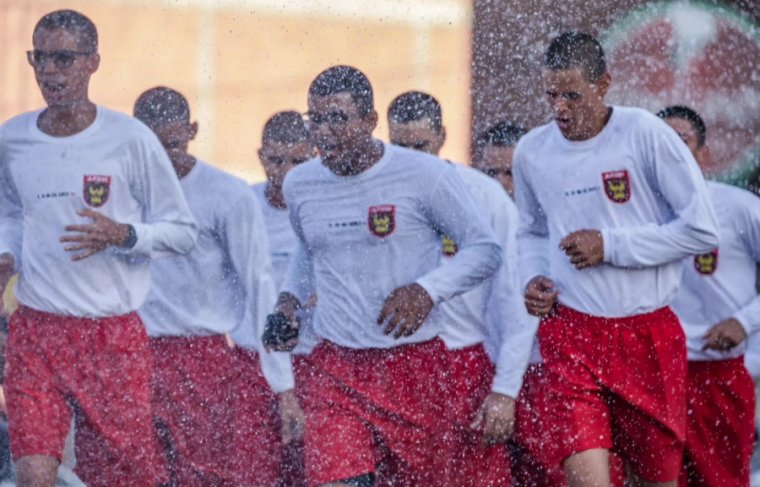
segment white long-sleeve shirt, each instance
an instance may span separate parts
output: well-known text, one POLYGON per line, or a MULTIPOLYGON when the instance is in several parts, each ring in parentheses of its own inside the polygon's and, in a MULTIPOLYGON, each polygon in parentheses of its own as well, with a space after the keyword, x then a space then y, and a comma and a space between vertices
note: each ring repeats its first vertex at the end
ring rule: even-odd
POLYGON ((554 121, 531 131, 518 142, 514 160, 516 200, 520 215, 518 242, 523 284, 539 274, 550 278, 558 285, 559 303, 594 316, 623 317, 649 312, 669 304, 677 292, 681 275, 681 260, 687 256, 705 253, 718 245, 717 224, 703 177, 691 154, 675 132, 656 116, 641 109, 615 106, 608 122, 601 132, 589 140, 574 142, 564 138, 554 121), (577 270, 559 247, 559 242, 570 233, 582 229, 601 230, 604 244, 604 262, 592 268, 577 270))
POLYGON ((760 333, 754 333, 748 337, 748 345, 745 351, 744 362, 750 374, 756 382, 760 377, 760 333))
POLYGON ((139 312, 150 336, 200 336, 230 334, 238 345, 259 350, 264 373, 273 389, 279 392, 293 387, 288 355, 277 353, 268 354, 262 350, 258 338, 263 331, 266 316, 273 308, 276 298, 276 291, 269 253, 269 248, 264 218, 258 203, 244 182, 201 161, 197 161, 194 167, 179 181, 191 211, 198 223, 199 235, 195 248, 186 255, 156 260, 151 263, 152 288, 139 312))
MULTIPOLYGON (((289 264, 298 246, 298 238, 293 230, 287 208, 277 208, 269 204, 265 194, 266 183, 261 183, 252 186, 253 191, 258 199, 264 218, 270 245, 270 252, 274 273, 274 279, 277 289, 280 289, 285 278, 289 264)), ((311 309, 304 307, 300 313, 298 344, 291 353, 301 355, 310 353, 316 345, 318 341, 313 332, 311 320, 311 309)))
POLYGON ((40 110, 20 115, 6 122, 0 129, 0 253, 11 252, 21 272, 16 291, 20 303, 38 310, 66 316, 97 317, 120 315, 136 310, 143 302, 150 286, 149 258, 185 253, 192 249, 196 238, 196 227, 165 151, 153 133, 141 123, 131 117, 98 106, 94 123, 73 136, 55 137, 45 134, 36 125, 40 110), (84 260, 75 262, 59 240, 68 224, 91 224, 91 219, 79 216, 76 212, 87 208, 93 209, 118 222, 133 224, 138 240, 132 249, 110 247, 84 260))
POLYGON ((305 163, 290 171, 285 179, 284 193, 294 229, 299 238, 299 247, 292 261, 283 289, 304 301, 313 290, 303 285, 312 269, 318 301, 314 317, 316 335, 348 348, 385 348, 430 340, 441 332, 434 322, 424 323, 414 335, 397 339, 383 334, 383 328, 376 323, 384 300, 395 288, 417 282, 438 303, 467 291, 492 275, 500 267, 502 250, 487 222, 483 220, 453 166, 432 156, 385 144, 383 157, 374 165, 358 175, 343 177, 334 174, 317 159, 305 163), (439 266, 440 233, 451 236, 459 245, 459 253, 445 266, 439 266))
MULTIPOLYGON (((518 213, 515 205, 499 183, 481 172, 455 163, 454 168, 461 178, 481 213, 490 224, 503 250, 502 265, 494 275, 470 291, 442 303, 434 308, 429 320, 441 322, 441 337, 449 348, 462 348, 482 342, 497 368, 491 390, 515 398, 519 392, 529 356, 538 321, 528 315, 523 302, 522 291, 518 276, 516 238, 518 213)), ((450 259, 451 252, 444 247, 444 266, 450 259)))
POLYGON ((704 342, 702 338, 709 329, 725 319, 734 318, 739 321, 749 336, 760 331, 760 297, 755 288, 758 262, 760 262, 760 198, 747 191, 721 183, 709 182, 708 189, 719 222, 720 246, 707 253, 685 259, 683 263, 683 279, 681 288, 672 304, 673 309, 679 317, 687 338, 688 360, 722 360, 742 356, 747 348, 747 341, 727 351, 703 350, 704 342))

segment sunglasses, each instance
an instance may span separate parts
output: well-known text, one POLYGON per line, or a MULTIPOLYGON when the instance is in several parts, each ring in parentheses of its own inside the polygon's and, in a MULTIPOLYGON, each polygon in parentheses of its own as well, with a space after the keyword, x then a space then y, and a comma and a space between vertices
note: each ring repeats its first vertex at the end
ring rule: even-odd
POLYGON ((320 126, 326 123, 326 124, 332 128, 336 128, 344 126, 349 121, 350 117, 349 115, 341 111, 333 111, 324 114, 313 112, 307 112, 304 114, 307 118, 306 122, 313 126, 320 126))
POLYGON ((87 52, 67 50, 45 51, 35 49, 33 50, 27 51, 27 59, 30 65, 36 68, 44 65, 47 61, 51 60, 57 69, 64 69, 70 67, 78 56, 87 56, 95 53, 93 52, 87 52))
POLYGON ((281 166, 289 163, 295 166, 304 163, 309 159, 293 159, 289 160, 285 158, 277 156, 270 156, 265 158, 266 162, 272 165, 277 166, 281 166))

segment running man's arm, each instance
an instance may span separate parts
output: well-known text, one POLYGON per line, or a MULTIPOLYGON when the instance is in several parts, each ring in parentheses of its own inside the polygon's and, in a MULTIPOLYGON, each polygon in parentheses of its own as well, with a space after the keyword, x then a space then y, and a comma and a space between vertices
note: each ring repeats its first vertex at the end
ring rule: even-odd
POLYGON ((522 384, 524 374, 529 362, 533 342, 538 326, 538 320, 528 315, 524 302, 521 283, 519 278, 516 234, 518 221, 517 210, 511 205, 511 201, 506 201, 502 208, 496 210, 496 219, 493 226, 499 241, 504 247, 502 266, 496 275, 492 284, 488 301, 488 319, 492 321, 499 330, 499 351, 496 363, 496 373, 492 385, 492 391, 509 396, 516 399, 522 384))
POLYGON ((549 260, 549 234, 546 216, 535 194, 526 172, 524 153, 519 143, 514 156, 513 172, 515 191, 515 199, 519 216, 519 224, 516 237, 517 243, 517 252, 520 257, 518 272, 522 289, 534 278, 540 276, 550 277, 549 260))
POLYGON ((246 191, 232 206, 227 216, 222 223, 221 236, 231 262, 245 290, 245 315, 240 325, 232 334, 233 340, 238 344, 258 351, 263 374, 275 394, 295 388, 289 353, 267 353, 261 343, 260 338, 263 334, 267 315, 273 307, 276 299, 276 292, 264 216, 254 194, 246 191))
POLYGON ((0 254, 10 254, 14 261, 14 268, 10 271, 16 271, 20 265, 22 240, 23 240, 23 213, 21 201, 16 191, 15 185, 12 181, 4 154, 5 147, 2 134, 0 134, 0 254))
POLYGON ((487 222, 480 215, 468 191, 453 167, 447 167, 442 173, 427 200, 425 208, 433 226, 452 238, 460 246, 457 254, 444 266, 440 266, 417 279, 416 283, 426 291, 435 304, 463 293, 473 288, 496 272, 501 264, 502 250, 487 222))
POLYGON ((664 224, 651 224, 635 227, 608 229, 601 230, 604 246, 604 261, 620 267, 652 267, 679 260, 690 255, 705 253, 718 247, 718 226, 704 179, 696 162, 686 146, 673 130, 666 130, 664 122, 661 127, 656 126, 644 131, 640 144, 646 148, 644 152, 647 160, 643 161, 649 172, 649 181, 664 198, 674 213, 674 219, 664 224))
MULTIPOLYGON (((747 197, 742 199, 739 212, 740 214, 735 217, 741 221, 743 243, 747 251, 757 263, 760 263, 760 200, 753 195, 748 194, 747 197)), ((755 333, 760 330, 760 295, 757 295, 754 299, 738 310, 732 317, 738 321, 748 335, 755 333)))
MULTIPOLYGON (((289 264, 285 277, 280 290, 280 297, 286 293, 297 301, 298 308, 306 305, 315 293, 315 284, 313 263, 311 254, 305 241, 295 205, 293 202, 288 200, 288 194, 286 190, 285 194, 287 207, 291 208, 289 215, 291 225, 297 237, 297 246, 289 264)), ((287 298, 288 301, 293 301, 293 299, 287 298)))
POLYGON ((132 182, 132 192, 143 208, 143 222, 121 222, 129 223, 134 227, 137 237, 135 245, 130 249, 121 249, 122 252, 153 258, 186 253, 193 249, 197 236, 197 225, 188 207, 178 180, 165 151, 153 134, 151 140, 141 139, 139 144, 133 144, 129 157, 133 162, 132 167, 134 171, 132 182))

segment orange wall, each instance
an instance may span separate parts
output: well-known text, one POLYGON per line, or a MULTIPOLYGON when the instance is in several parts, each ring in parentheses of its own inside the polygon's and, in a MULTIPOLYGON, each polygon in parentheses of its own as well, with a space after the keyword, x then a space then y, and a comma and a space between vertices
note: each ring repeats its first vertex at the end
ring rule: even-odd
MULTIPOLYGON (((94 101, 124 111, 131 111, 133 100, 145 89, 160 84, 181 90, 190 100, 192 109, 202 128, 191 149, 200 157, 254 182, 264 177, 255 155, 262 126, 271 114, 284 108, 305 111, 307 85, 319 71, 333 64, 352 64, 363 70, 373 83, 381 124, 376 135, 387 139, 385 113, 388 102, 403 90, 420 89, 431 93, 442 101, 449 137, 441 156, 467 162, 468 158, 470 111, 470 2, 466 0, 420 0, 412 3, 395 0, 354 1, 293 0, 278 2, 274 0, 74 0, 64 5, 87 14, 99 26, 101 67, 92 80, 91 94, 94 101), (351 12, 351 6, 363 5, 363 12, 351 12), (347 9, 332 8, 340 2, 347 9)), ((42 102, 23 52, 31 47, 32 28, 41 15, 61 7, 61 2, 37 0, 1 0, 0 5, 0 42, 4 54, 0 60, 0 118, 5 119, 19 112, 40 107, 42 102)))

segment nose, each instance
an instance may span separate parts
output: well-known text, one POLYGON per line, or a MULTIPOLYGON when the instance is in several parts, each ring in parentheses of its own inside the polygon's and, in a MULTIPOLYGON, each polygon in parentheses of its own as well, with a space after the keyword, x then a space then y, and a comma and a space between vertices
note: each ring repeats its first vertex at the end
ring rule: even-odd
POLYGON ((325 122, 319 124, 314 124, 310 127, 310 131, 314 140, 323 139, 329 139, 333 137, 334 133, 329 123, 325 122))
POLYGON ((552 109, 556 114, 564 112, 568 108, 568 104, 564 97, 560 96, 555 96, 551 101, 551 105, 552 109))
POLYGON ((36 69, 41 72, 46 73, 55 72, 59 69, 55 65, 53 58, 51 57, 43 56, 39 63, 36 63, 35 68, 36 69))

